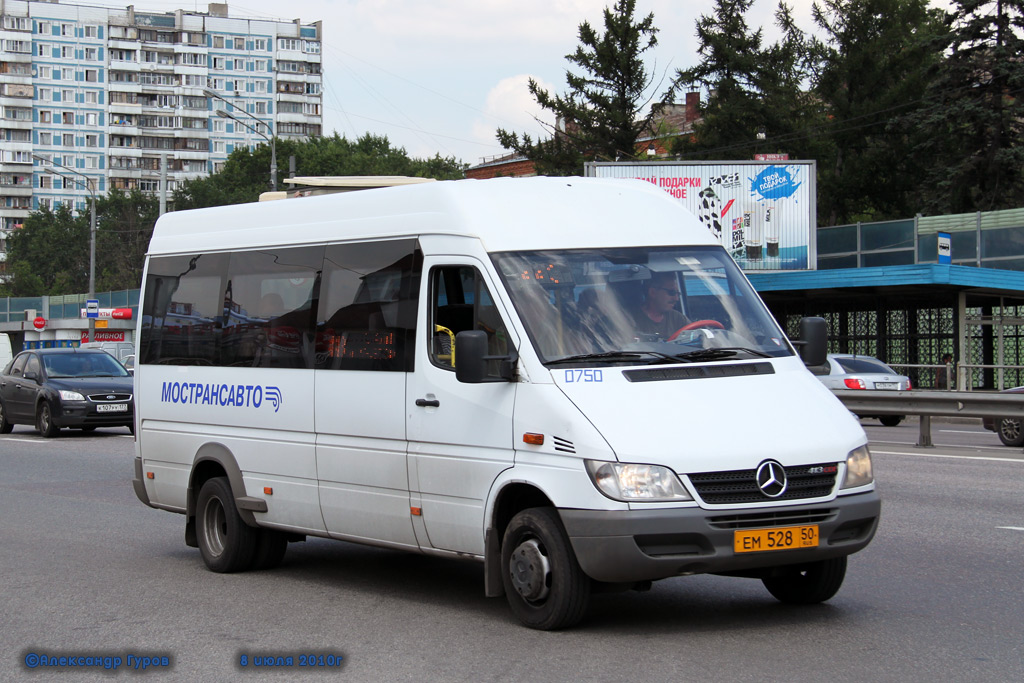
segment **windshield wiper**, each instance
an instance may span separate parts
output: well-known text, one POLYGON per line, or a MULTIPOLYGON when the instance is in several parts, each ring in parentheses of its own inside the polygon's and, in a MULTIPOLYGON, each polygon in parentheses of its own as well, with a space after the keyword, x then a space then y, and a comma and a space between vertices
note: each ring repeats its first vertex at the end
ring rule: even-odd
POLYGON ((664 360, 675 361, 675 357, 662 353, 654 351, 612 351, 608 352, 585 354, 581 354, 560 358, 545 362, 547 366, 569 363, 585 362, 590 361, 623 362, 631 361, 646 357, 653 357, 660 360, 664 360))

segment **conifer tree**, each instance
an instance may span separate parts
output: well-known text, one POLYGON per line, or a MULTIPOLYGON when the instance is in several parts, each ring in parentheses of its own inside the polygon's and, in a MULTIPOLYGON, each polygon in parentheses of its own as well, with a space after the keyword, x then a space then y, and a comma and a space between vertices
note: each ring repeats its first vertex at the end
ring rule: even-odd
POLYGON ((546 175, 577 175, 582 173, 584 160, 634 159, 638 139, 650 126, 651 112, 642 113, 653 97, 650 93, 655 77, 645 66, 642 55, 657 44, 653 12, 638 21, 634 20, 635 0, 618 0, 613 7, 604 9, 604 33, 598 34, 587 21, 579 25, 579 47, 566 57, 580 72, 566 71, 568 90, 564 95, 552 95, 531 78, 528 89, 541 107, 555 115, 557 124, 549 129, 551 138, 535 141, 530 135, 498 130, 497 139, 506 148, 521 154, 535 163, 538 173, 546 175))

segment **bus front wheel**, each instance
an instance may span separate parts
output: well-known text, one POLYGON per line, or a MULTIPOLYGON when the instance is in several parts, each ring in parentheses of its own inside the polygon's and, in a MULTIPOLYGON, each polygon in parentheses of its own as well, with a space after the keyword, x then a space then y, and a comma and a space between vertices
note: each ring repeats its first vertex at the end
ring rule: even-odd
POLYGON ((525 626, 542 630, 550 630, 572 626, 582 618, 588 606, 590 591, 590 581, 580 568, 557 513, 552 507, 526 509, 515 515, 510 522, 504 535, 501 554, 502 577, 507 598, 512 611, 525 626))

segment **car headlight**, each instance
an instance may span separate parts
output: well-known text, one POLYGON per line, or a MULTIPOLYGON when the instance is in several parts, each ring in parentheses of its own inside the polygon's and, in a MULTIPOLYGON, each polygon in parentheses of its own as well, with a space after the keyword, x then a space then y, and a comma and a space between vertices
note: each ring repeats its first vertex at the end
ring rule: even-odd
POLYGON ((62 390, 59 392, 61 400, 66 401, 80 401, 84 402, 86 400, 84 396, 80 393, 72 391, 66 390, 62 390))
POLYGON ((587 471, 598 490, 609 498, 621 501, 639 501, 692 500, 675 473, 667 467, 644 464, 630 464, 585 460, 587 471))
POLYGON ((852 451, 848 456, 846 462, 846 474, 841 488, 845 489, 858 487, 870 484, 873 480, 873 473, 870 453, 867 445, 864 445, 852 451))

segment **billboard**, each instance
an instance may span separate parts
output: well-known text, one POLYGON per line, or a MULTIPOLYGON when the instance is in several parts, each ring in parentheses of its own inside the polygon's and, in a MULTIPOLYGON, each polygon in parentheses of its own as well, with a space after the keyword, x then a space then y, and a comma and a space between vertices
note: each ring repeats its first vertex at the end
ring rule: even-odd
POLYGON ((691 162, 669 161, 665 162, 593 162, 585 164, 585 176, 605 178, 633 178, 647 181, 666 191, 699 219, 725 247, 745 271, 781 271, 815 269, 816 260, 816 161, 765 161, 691 162))

